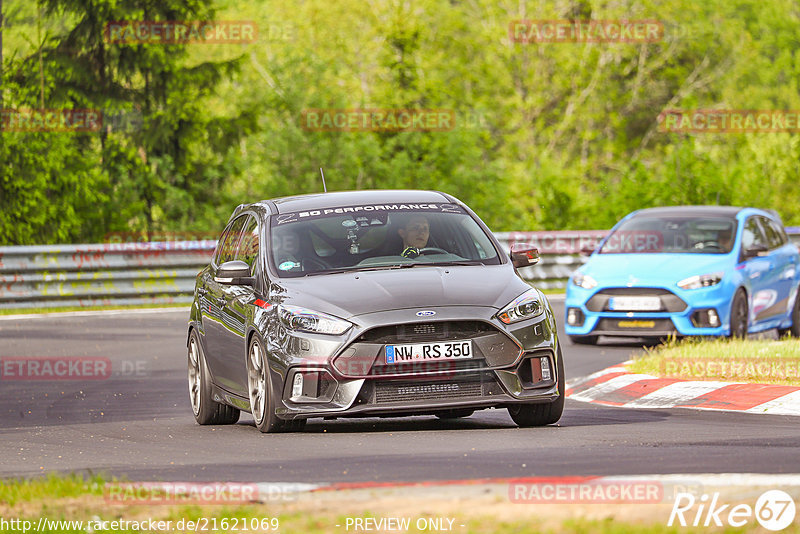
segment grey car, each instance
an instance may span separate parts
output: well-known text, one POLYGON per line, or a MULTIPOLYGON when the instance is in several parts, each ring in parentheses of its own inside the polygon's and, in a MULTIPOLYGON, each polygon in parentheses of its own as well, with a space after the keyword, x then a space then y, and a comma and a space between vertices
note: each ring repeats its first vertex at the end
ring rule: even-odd
POLYGON ((564 406, 564 369, 554 314, 544 294, 521 279, 515 268, 538 262, 538 251, 530 245, 515 245, 508 256, 482 221, 464 204, 448 194, 431 191, 378 190, 302 195, 237 206, 221 236, 211 262, 197 277, 188 330, 188 369, 191 406, 199 425, 237 423, 241 411, 250 412, 261 432, 300 431, 308 418, 433 415, 443 419, 465 417, 480 409, 506 408, 517 426, 539 426, 558 422, 564 406))

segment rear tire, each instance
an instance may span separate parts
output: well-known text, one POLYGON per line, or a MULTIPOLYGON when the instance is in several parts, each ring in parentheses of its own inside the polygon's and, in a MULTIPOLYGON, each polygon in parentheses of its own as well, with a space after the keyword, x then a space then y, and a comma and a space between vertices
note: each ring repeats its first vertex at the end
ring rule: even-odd
POLYGON ((778 331, 779 337, 783 337, 787 336, 794 337, 800 337, 800 289, 795 297, 795 303, 791 314, 792 324, 789 328, 779 328, 778 331))
POLYGON ((217 425, 234 424, 239 420, 240 410, 213 400, 212 395, 210 378, 204 354, 197 332, 193 329, 190 335, 188 347, 188 375, 190 400, 194 416, 199 425, 217 425))
POLYGON ((569 338, 573 344, 584 345, 596 345, 598 341, 599 336, 595 335, 590 335, 576 336, 570 335, 569 338))
POLYGON ((743 289, 739 289, 734 296, 731 306, 730 315, 730 332, 728 337, 732 339, 746 339, 748 328, 748 317, 749 313, 748 308, 747 297, 743 289))
POLYGON ((557 380, 559 395, 557 399, 549 403, 525 404, 512 405, 507 408, 512 420, 520 427, 532 427, 549 425, 555 423, 561 418, 563 411, 565 399, 565 383, 563 359, 560 346, 559 346, 557 354, 558 359, 557 368, 558 375, 557 380))

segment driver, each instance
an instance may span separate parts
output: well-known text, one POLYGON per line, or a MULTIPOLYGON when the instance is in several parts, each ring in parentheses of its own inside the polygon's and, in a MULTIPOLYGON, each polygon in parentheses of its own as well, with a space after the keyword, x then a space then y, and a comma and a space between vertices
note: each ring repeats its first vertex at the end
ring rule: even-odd
POLYGON ((733 233, 730 228, 719 231, 717 238, 720 247, 724 252, 728 252, 732 249, 733 245, 733 233))
POLYGON ((403 247, 402 256, 408 258, 415 258, 419 256, 420 250, 426 247, 429 238, 430 230, 430 226, 427 217, 420 215, 414 215, 406 223, 404 227, 400 228, 398 232, 403 241, 403 247))

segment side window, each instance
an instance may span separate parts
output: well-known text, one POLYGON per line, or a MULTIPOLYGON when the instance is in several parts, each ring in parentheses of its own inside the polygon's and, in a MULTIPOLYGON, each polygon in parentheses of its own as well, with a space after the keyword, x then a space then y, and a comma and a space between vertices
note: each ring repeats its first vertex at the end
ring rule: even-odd
POLYGON ((778 233, 770 220, 765 218, 760 218, 761 225, 764 230, 765 235, 767 240, 768 248, 773 249, 780 247, 783 243, 781 241, 781 237, 779 231, 778 233))
POLYGON ((763 235, 760 227, 755 217, 750 217, 746 222, 743 230, 742 239, 742 250, 745 250, 755 245, 760 245, 767 246, 767 242, 763 235))
POLYGON ((231 223, 222 241, 221 245, 218 245, 219 251, 217 258, 217 266, 228 261, 232 261, 235 257, 237 246, 242 234, 242 230, 244 225, 247 220, 248 216, 240 216, 231 223))
POLYGON ((249 265, 251 274, 254 273, 258 258, 259 252, 259 226, 255 217, 250 216, 244 228, 235 258, 237 260, 243 261, 249 265))
POLYGON ((772 244, 772 238, 770 238, 770 234, 774 235, 775 245, 776 248, 784 245, 788 242, 788 238, 786 235, 782 225, 775 221, 770 219, 765 219, 761 221, 767 233, 771 246, 772 244))

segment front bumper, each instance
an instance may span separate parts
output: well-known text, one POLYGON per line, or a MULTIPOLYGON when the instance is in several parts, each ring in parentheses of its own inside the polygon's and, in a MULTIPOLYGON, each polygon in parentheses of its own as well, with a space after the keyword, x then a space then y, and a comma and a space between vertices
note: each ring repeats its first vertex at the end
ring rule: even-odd
MULTIPOLYGON (((289 357, 289 365, 273 377, 273 383, 282 396, 276 414, 283 419, 383 415, 429 414, 457 408, 481 408, 500 407, 516 403, 548 403, 559 398, 556 323, 549 304, 539 317, 506 326, 494 318, 495 308, 436 307, 436 320, 414 318, 411 322, 406 309, 354 317, 358 328, 327 357, 315 359, 289 357), (449 334, 446 326, 429 335, 444 336, 435 340, 472 339, 474 358, 444 362, 440 365, 424 364, 411 368, 394 368, 385 363, 385 345, 397 343, 387 329, 424 325, 419 330, 433 332, 429 325, 456 325, 469 323, 469 328, 454 328, 449 334), (315 393, 298 397, 291 394, 296 373, 303 373, 307 376, 325 376, 315 393), (541 358, 546 358, 550 376, 535 375, 542 367, 541 358)), ((289 342, 286 347, 313 346, 315 336, 310 336, 309 343, 289 342)), ((414 338, 414 342, 428 341, 424 339, 414 338)))
POLYGON ((730 331, 730 308, 732 296, 727 288, 722 285, 690 290, 664 286, 653 286, 646 288, 610 288, 604 287, 587 290, 571 284, 568 288, 565 303, 565 316, 569 317, 572 309, 572 316, 580 318, 572 324, 565 319, 565 332, 571 336, 599 335, 636 337, 677 335, 682 336, 721 336, 728 335, 730 331), (663 303, 661 308, 669 311, 610 311, 600 298, 609 291, 628 289, 644 294, 651 290, 653 295, 660 295, 663 303), (707 319, 710 309, 718 319, 718 326, 710 326, 707 319))

